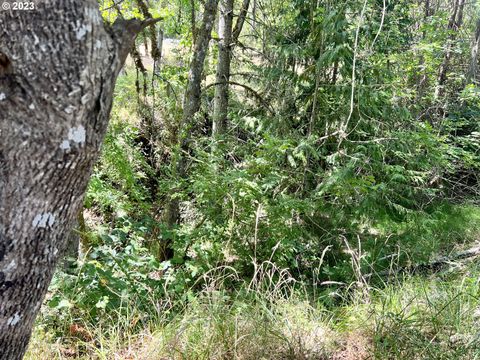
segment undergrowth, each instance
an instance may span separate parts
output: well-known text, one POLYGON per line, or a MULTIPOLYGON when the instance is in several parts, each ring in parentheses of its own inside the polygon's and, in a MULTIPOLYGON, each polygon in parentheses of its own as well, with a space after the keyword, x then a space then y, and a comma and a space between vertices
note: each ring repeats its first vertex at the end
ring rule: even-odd
POLYGON ((346 301, 332 310, 322 303, 322 297, 314 298, 294 285, 287 273, 281 274, 266 264, 258 273, 258 283, 244 283, 240 289, 234 292, 223 288, 219 275, 225 278, 237 276, 231 269, 218 269, 217 276, 206 281, 204 289, 194 297, 184 300, 180 308, 168 307, 161 309, 140 327, 136 326, 146 315, 136 307, 124 303, 117 308, 118 314, 88 321, 66 317, 65 322, 70 325, 67 334, 57 339, 47 328, 38 325, 26 359, 64 359, 73 356, 83 359, 318 359, 358 359, 370 357, 381 359, 480 359, 478 324, 480 320, 480 287, 478 280, 480 273, 480 263, 473 261, 468 263, 458 263, 437 274, 404 277, 399 276, 381 286, 344 292, 331 293, 324 296, 344 296, 346 301), (269 282, 277 275, 278 282, 269 282))
MULTIPOLYGON (((36 328, 27 359, 65 359, 73 357, 81 359, 331 359, 480 359, 478 326, 480 321, 480 263, 476 259, 453 263, 433 273, 425 272, 413 276, 401 273, 369 283, 362 272, 358 278, 348 283, 329 281, 311 285, 297 280, 290 272, 266 261, 255 266, 251 280, 242 279, 235 268, 227 265, 211 269, 185 285, 186 273, 182 267, 157 262, 147 251, 135 242, 135 224, 123 221, 123 232, 118 229, 102 237, 105 243, 83 258, 76 273, 68 274, 58 271, 36 328), (125 272, 125 266, 135 266, 135 271, 125 272)), ((443 206, 437 210, 433 228, 427 231, 432 218, 418 219, 396 231, 397 236, 410 236, 418 241, 416 248, 429 247, 425 254, 454 252, 473 244, 480 233, 480 209, 472 205, 443 206), (445 244, 459 244, 451 248, 445 244)), ((352 267, 356 256, 366 256, 352 250, 352 267)), ((396 260, 392 260, 392 270, 396 260)))

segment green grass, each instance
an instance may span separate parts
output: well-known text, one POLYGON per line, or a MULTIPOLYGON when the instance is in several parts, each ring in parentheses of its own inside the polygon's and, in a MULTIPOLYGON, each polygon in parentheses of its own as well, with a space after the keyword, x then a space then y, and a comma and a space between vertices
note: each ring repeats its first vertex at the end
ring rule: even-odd
MULTIPOLYGON (((424 273, 416 275, 400 274, 395 278, 368 284, 355 282, 347 286, 320 287, 314 292, 294 282, 287 271, 277 269, 269 264, 258 266, 253 281, 246 281, 234 291, 224 285, 223 280, 236 277, 235 271, 226 267, 212 272, 206 277, 202 291, 187 293, 183 300, 150 299, 152 311, 148 314, 143 313, 133 304, 126 304, 112 313, 105 313, 88 321, 70 308, 65 308, 61 316, 50 313, 47 308, 39 319, 26 359, 143 359, 148 360, 183 359, 354 359, 480 359, 480 259, 473 258, 452 264, 435 273, 424 273), (44 316, 57 316, 56 321, 44 316)), ((480 208, 471 205, 445 206, 426 218, 418 218, 396 230, 400 243, 408 249, 411 261, 427 261, 434 256, 423 257, 423 253, 446 254, 471 246, 480 236, 480 208)))
POLYGON ((377 359, 480 359, 479 327, 480 323, 480 266, 476 261, 466 266, 429 277, 418 276, 397 280, 383 288, 373 288, 366 292, 353 292, 350 303, 339 307, 333 311, 328 310, 319 302, 312 303, 297 295, 283 296, 244 291, 235 295, 224 291, 214 290, 202 292, 174 316, 160 316, 141 332, 131 332, 132 324, 140 314, 133 312, 121 322, 107 328, 93 324, 85 325, 84 329, 93 339, 86 338, 82 333, 71 333, 64 338, 54 339, 38 328, 35 334, 26 359, 66 359, 68 354, 75 354, 84 359, 300 359, 339 359, 350 354, 372 356, 377 359))
POLYGON ((373 338, 374 352, 377 358, 384 359, 475 359, 480 358, 480 352, 478 334, 478 328, 480 317, 480 296, 478 280, 480 273, 479 263, 474 263, 463 269, 459 269, 429 278, 421 277, 413 277, 400 284, 391 285, 381 291, 377 291, 370 309, 374 326, 373 338))

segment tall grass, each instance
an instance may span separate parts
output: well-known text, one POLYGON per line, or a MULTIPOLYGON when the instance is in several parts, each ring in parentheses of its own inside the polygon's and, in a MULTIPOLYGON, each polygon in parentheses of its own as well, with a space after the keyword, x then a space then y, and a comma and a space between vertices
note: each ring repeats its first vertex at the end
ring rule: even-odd
MULTIPOLYGON (((83 359, 141 359, 145 360, 186 359, 406 359, 480 359, 479 327, 480 323, 480 287, 478 282, 480 266, 473 262, 464 268, 455 269, 432 277, 414 277, 399 279, 383 288, 369 289, 369 301, 363 301, 363 291, 349 295, 352 301, 331 311, 326 309, 319 301, 311 302, 292 288, 278 291, 278 287, 259 282, 254 285, 247 284, 234 294, 218 286, 206 288, 173 316, 159 314, 140 332, 132 332, 132 325, 141 315, 131 308, 121 322, 104 327, 100 324, 84 324, 83 329, 56 340, 38 327, 26 359, 64 359, 72 357, 83 359)), ((274 270, 269 269, 262 281, 269 277, 275 277, 274 270)))
MULTIPOLYGON (((56 328, 46 327, 40 317, 27 355, 26 360, 69 359, 131 359, 154 360, 179 359, 348 359, 480 359, 480 264, 475 257, 450 264, 435 273, 412 274, 399 273, 394 277, 373 283, 362 280, 362 273, 354 283, 346 286, 328 283, 318 286, 315 290, 297 282, 286 269, 280 269, 270 262, 254 263, 254 274, 251 279, 241 279, 233 267, 225 266, 212 269, 202 276, 181 299, 166 296, 160 300, 152 296, 143 300, 150 303, 151 312, 145 314, 132 302, 124 302, 111 314, 106 313, 94 319, 79 318, 67 307, 56 328)), ((433 237, 443 233, 455 244, 462 238, 465 245, 478 239, 480 232, 479 209, 471 206, 464 206, 454 211, 438 224, 438 229, 421 237, 431 246, 435 245, 433 237)), ((444 245, 447 241, 438 239, 438 244, 444 245)))

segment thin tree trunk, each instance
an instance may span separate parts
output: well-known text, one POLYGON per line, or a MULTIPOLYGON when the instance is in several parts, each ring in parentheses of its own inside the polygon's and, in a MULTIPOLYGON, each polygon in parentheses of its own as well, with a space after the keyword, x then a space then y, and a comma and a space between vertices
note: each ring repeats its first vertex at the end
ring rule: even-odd
POLYGON ((98 8, 98 2, 93 0, 35 2, 35 11, 4 11, 0 12, 0 165, 0 359, 13 360, 21 359, 26 350, 34 320, 47 290, 56 265, 66 245, 66 241, 81 207, 92 167, 97 158, 107 127, 115 81, 137 33, 153 21, 146 21, 118 19, 113 26, 105 26, 98 8))
MULTIPOLYGON (((179 131, 180 135, 180 149, 174 167, 174 174, 178 179, 182 179, 186 177, 187 160, 184 154, 189 152, 190 134, 195 122, 195 114, 199 111, 201 102, 201 84, 203 73, 205 60, 218 5, 218 0, 207 0, 205 4, 202 23, 200 28, 197 31, 193 56, 191 61, 187 87, 184 98, 183 113, 179 131)), ((178 197, 172 193, 165 210, 165 221, 170 229, 180 223, 180 206, 178 197)), ((173 255, 168 242, 164 253, 170 257, 173 255)))
POLYGON ((161 25, 158 25, 157 36, 157 52, 155 57, 153 58, 154 62, 154 75, 160 75, 162 57, 163 47, 163 43, 164 35, 163 30, 161 25))
POLYGON ((430 0, 425 0, 425 8, 424 19, 426 19, 431 15, 430 12, 430 0))
POLYGON ((437 98, 443 96, 445 89, 445 83, 446 81, 452 54, 452 48, 454 41, 456 38, 456 34, 459 30, 462 24, 463 20, 463 11, 465 3, 465 0, 455 0, 453 11, 447 27, 448 31, 452 31, 451 32, 447 39, 446 48, 443 61, 440 67, 436 91, 435 92, 435 97, 437 98))
POLYGON ((233 12, 233 0, 221 0, 220 7, 220 12, 218 32, 219 33, 218 52, 218 59, 216 73, 216 81, 214 102, 213 125, 213 136, 223 135, 226 130, 227 125, 228 107, 228 98, 230 73, 232 38, 233 12))
POLYGON ((478 54, 480 46, 480 19, 478 19, 476 24, 476 28, 475 35, 472 45, 471 52, 471 59, 469 69, 467 75, 467 84, 472 83, 478 84, 478 54))
POLYGON ((140 84, 139 73, 143 74, 142 75, 143 87, 143 95, 145 99, 147 95, 147 70, 144 65, 140 54, 135 44, 134 44, 131 49, 130 54, 134 62, 135 67, 137 72, 137 75, 135 84, 136 86, 137 100, 139 104, 141 103, 140 94, 140 84))
MULTIPOLYGON (((155 59, 161 56, 159 53, 157 37, 157 34, 156 25, 151 23, 149 31, 150 32, 151 48, 151 55, 153 59, 155 59)), ((143 16, 147 19, 152 18, 151 12, 150 11, 148 7, 148 1, 146 2, 143 0, 136 0, 137 5, 141 12, 143 16)), ((145 46, 147 46, 147 41, 145 41, 145 46)), ((148 51, 146 47, 147 53, 148 51)))
POLYGON ((316 62, 315 71, 315 81, 313 98, 312 111, 310 117, 308 131, 308 136, 312 135, 314 125, 316 121, 317 115, 317 107, 318 95, 320 80, 320 75, 321 77, 318 61, 316 62))
POLYGON ((218 4, 218 0, 207 0, 205 4, 202 25, 197 31, 197 36, 192 61, 191 61, 187 87, 184 98, 184 106, 182 120, 183 129, 185 130, 185 126, 193 124, 193 118, 200 108, 201 83, 206 55, 211 37, 211 33, 215 18, 218 4))
POLYGON ((232 31, 233 21, 233 14, 234 0, 222 0, 219 23, 219 50, 216 77, 215 97, 214 102, 213 129, 213 135, 219 135, 224 134, 227 128, 228 104, 228 97, 230 82, 231 61, 233 48, 237 43, 245 22, 248 11, 250 0, 244 0, 241 7, 236 23, 232 31))
POLYGON ((245 22, 249 7, 250 3, 250 0, 244 0, 241 8, 235 25, 233 29, 232 38, 232 43, 237 43, 245 22))

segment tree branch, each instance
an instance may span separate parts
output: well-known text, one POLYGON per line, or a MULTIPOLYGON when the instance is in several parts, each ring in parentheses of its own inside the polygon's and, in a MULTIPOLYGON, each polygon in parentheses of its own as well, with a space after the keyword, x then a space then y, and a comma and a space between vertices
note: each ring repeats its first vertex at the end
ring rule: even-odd
POLYGON ((232 33, 232 43, 236 43, 242 30, 245 21, 249 6, 250 2, 250 0, 244 0, 242 4, 242 6, 232 33))
POLYGON ((112 34, 113 39, 117 42, 118 48, 117 55, 122 66, 133 45, 134 41, 136 37, 141 31, 147 27, 155 24, 158 22, 163 20, 163 18, 149 18, 144 20, 136 19, 132 19, 126 20, 119 17, 114 22, 110 29, 112 34))
POLYGON ((256 91, 252 88, 247 85, 243 84, 233 81, 230 81, 226 82, 217 82, 209 84, 205 86, 204 90, 206 90, 209 88, 214 86, 228 83, 230 85, 238 86, 242 87, 248 91, 248 92, 252 93, 257 100, 273 115, 275 115, 275 111, 274 110, 264 98, 256 91))

